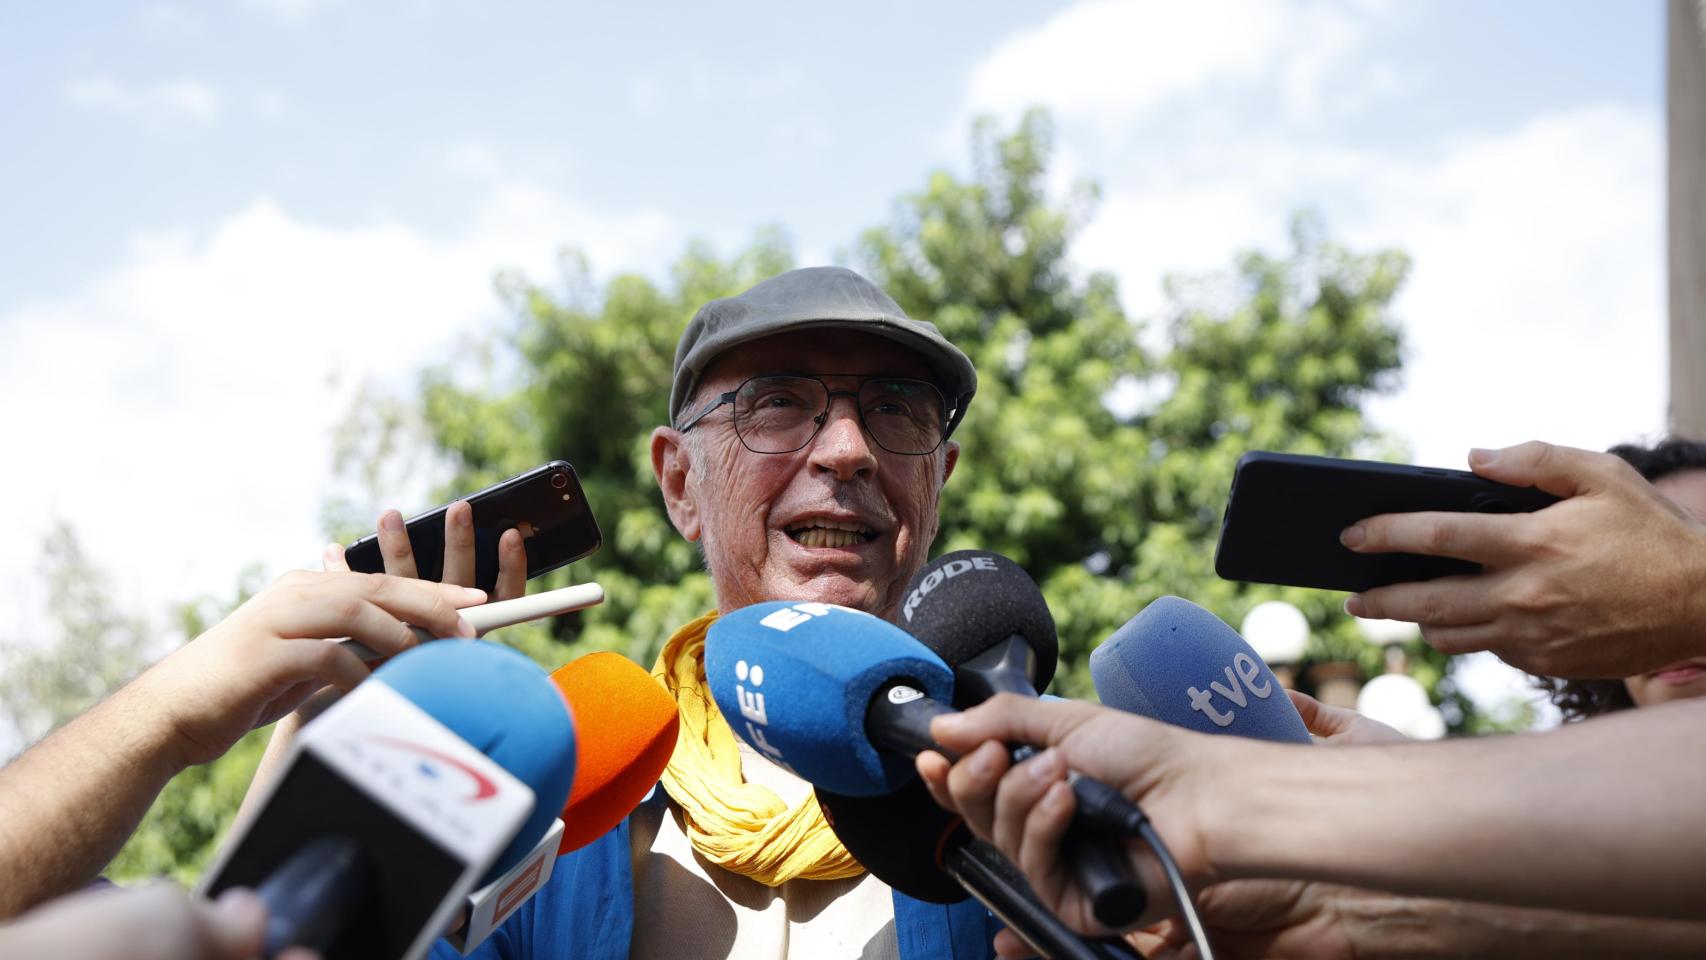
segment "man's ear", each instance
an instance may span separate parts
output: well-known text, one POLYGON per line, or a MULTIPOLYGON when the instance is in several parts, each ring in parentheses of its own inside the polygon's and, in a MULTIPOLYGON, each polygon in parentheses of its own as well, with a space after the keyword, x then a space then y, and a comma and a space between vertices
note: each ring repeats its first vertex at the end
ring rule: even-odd
POLYGON ((651 434, 651 457, 655 475, 672 524, 687 541, 697 541, 701 535, 701 520, 697 505, 687 484, 693 467, 691 450, 683 434, 671 428, 659 426, 651 434))
POLYGON ((943 480, 944 486, 954 469, 960 452, 960 446, 956 441, 948 440, 946 444, 945 458, 943 472, 943 480))

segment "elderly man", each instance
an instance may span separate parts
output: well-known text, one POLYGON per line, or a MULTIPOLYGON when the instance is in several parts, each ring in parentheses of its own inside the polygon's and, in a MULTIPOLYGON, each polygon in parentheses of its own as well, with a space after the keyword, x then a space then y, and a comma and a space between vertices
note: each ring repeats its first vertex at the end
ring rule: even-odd
MULTIPOLYGON (((831 601, 890 618, 936 535, 938 498, 959 454, 949 437, 976 390, 971 362, 929 323, 911 319, 880 288, 845 268, 809 268, 778 275, 737 296, 708 303, 690 321, 676 351, 669 426, 656 428, 651 445, 653 467, 671 519, 683 537, 700 543, 719 609, 681 627, 666 643, 654 672, 677 699, 682 711, 682 734, 660 789, 616 831, 558 862, 551 883, 479 949, 477 956, 550 958, 683 957, 911 958, 988 956, 996 924, 974 900, 948 907, 911 900, 866 873, 835 840, 808 786, 736 740, 703 685, 704 632, 719 614, 771 599, 831 601)), ((441 942, 434 956, 456 956, 441 942)))

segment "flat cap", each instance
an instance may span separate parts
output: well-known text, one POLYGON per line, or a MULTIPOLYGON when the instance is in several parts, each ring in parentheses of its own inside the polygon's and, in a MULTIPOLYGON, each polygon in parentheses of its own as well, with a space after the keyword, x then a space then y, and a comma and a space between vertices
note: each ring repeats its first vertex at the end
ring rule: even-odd
POLYGON ((801 329, 824 328, 850 329, 888 338, 920 353, 949 402, 948 435, 957 427, 976 391, 976 372, 968 357, 944 337, 933 323, 908 317, 898 304, 877 286, 852 270, 839 267, 813 267, 793 270, 762 281, 739 295, 711 301, 699 309, 684 330, 675 354, 669 420, 677 424, 704 371, 716 357, 738 345, 779 333, 801 329))

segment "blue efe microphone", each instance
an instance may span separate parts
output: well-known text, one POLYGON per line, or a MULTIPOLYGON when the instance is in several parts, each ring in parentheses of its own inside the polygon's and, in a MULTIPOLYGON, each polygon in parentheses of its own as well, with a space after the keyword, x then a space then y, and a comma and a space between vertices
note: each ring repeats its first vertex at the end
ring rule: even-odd
POLYGON ((480 882, 484 884, 506 872, 531 850, 563 809, 572 788, 577 760, 575 727, 570 709, 560 690, 537 664, 517 651, 485 641, 457 640, 425 643, 387 661, 371 678, 391 687, 531 788, 536 798, 532 813, 480 882))
POLYGON ((1239 735, 1267 741, 1311 743, 1309 731, 1273 673, 1236 631, 1212 613, 1184 599, 1165 595, 1145 607, 1090 653, 1090 666, 1095 689, 1104 705, 1202 733, 1239 735))
MULTIPOLYGON (((766 756, 819 788, 852 796, 872 796, 895 791, 916 775, 912 760, 923 750, 943 750, 930 734, 931 719, 953 711, 954 674, 939 656, 906 632, 870 614, 826 603, 775 601, 748 606, 718 619, 708 630, 705 643, 706 678, 714 699, 735 733, 766 756)), ((1146 821, 1139 809, 1110 787, 1080 776, 1071 782, 1079 803, 1075 818, 1117 836, 1135 835, 1146 821)), ((1034 747, 1009 747, 1015 763, 1022 761, 1034 747)))
MULTIPOLYGON (((773 601, 749 606, 720 617, 707 631, 704 657, 707 683, 719 708, 735 732, 764 755, 815 785, 840 794, 870 796, 896 790, 914 776, 914 766, 905 756, 876 747, 870 728, 876 713, 934 701, 944 705, 953 699, 953 673, 940 658, 902 630, 870 614, 837 605, 812 602, 773 601)), ((928 737, 928 715, 922 718, 924 736, 928 737)))

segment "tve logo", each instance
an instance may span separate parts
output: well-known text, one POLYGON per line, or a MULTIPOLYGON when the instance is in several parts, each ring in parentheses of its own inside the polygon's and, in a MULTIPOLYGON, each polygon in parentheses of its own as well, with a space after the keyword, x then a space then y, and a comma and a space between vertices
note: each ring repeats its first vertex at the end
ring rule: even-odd
POLYGON ((1216 692, 1238 707, 1247 707, 1249 702, 1245 690, 1259 699, 1267 699, 1273 692, 1273 683, 1261 677, 1261 666, 1248 654, 1241 652, 1235 655, 1231 665, 1224 668, 1226 684, 1222 685, 1218 680, 1210 682, 1207 692, 1191 686, 1187 691, 1192 710, 1204 713, 1217 727, 1226 727, 1233 723, 1236 713, 1231 710, 1224 712, 1216 709, 1211 700, 1216 692))

